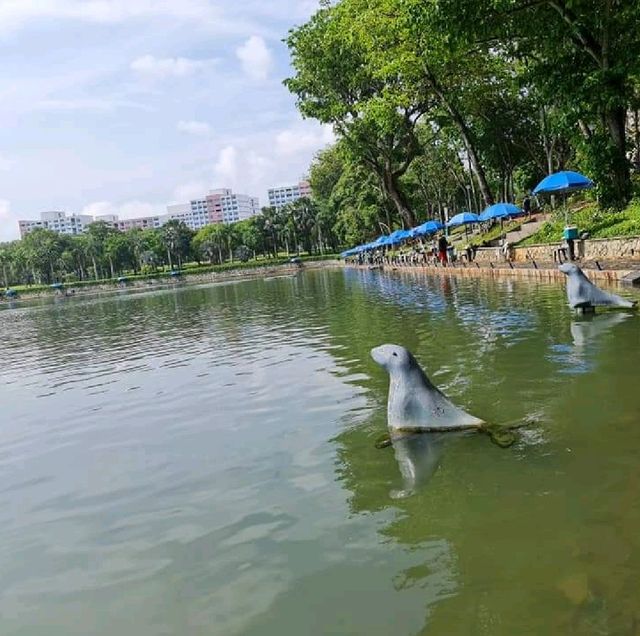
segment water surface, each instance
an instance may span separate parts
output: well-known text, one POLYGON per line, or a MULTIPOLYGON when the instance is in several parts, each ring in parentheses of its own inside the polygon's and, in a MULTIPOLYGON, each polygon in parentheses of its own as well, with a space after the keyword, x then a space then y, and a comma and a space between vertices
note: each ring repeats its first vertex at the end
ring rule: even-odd
POLYGON ((86 300, 73 298, 0 311, 0 569, 0 632, 6 636, 288 634, 637 634, 640 624, 640 394, 638 376, 640 317, 622 312, 577 320, 567 308, 562 287, 527 282, 462 279, 352 271, 317 271, 289 277, 86 300), (500 449, 480 434, 447 439, 433 461, 419 453, 412 459, 424 478, 413 494, 402 498, 401 450, 374 448, 375 439, 385 430, 386 375, 369 359, 369 349, 387 341, 411 348, 432 379, 463 407, 489 421, 505 422, 535 416, 539 423, 522 432, 514 448, 500 449))

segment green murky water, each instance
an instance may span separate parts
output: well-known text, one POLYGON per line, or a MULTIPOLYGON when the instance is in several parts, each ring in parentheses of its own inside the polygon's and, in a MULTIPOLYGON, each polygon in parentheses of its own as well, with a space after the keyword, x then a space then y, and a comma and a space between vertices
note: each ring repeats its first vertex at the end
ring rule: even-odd
POLYGON ((0 632, 5 636, 109 635, 456 634, 640 634, 640 316, 617 312, 579 321, 569 313, 562 288, 516 281, 457 280, 349 271, 325 271, 269 280, 22 307, 0 311, 0 632), (373 443, 385 428, 386 375, 368 358, 369 349, 386 341, 411 348, 429 374, 454 400, 485 420, 505 422, 536 415, 539 424, 520 432, 516 446, 501 450, 482 435, 453 436, 421 448, 376 450, 373 443), (418 482, 411 497, 398 497, 406 485, 401 468, 418 482))

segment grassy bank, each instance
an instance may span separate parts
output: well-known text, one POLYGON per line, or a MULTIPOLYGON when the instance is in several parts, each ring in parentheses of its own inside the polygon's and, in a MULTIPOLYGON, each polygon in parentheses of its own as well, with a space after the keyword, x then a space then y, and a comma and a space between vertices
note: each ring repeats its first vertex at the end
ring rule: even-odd
MULTIPOLYGON (((289 264, 292 260, 288 255, 275 258, 267 258, 251 260, 244 262, 237 261, 232 263, 228 262, 217 265, 199 265, 195 263, 186 264, 179 272, 186 280, 191 276, 197 276, 209 273, 219 273, 257 270, 261 268, 269 268, 289 264)), ((174 279, 169 270, 140 274, 123 274, 118 277, 93 280, 78 281, 65 283, 65 288, 77 290, 119 285, 118 278, 123 275, 128 283, 149 280, 168 282, 174 279)), ((10 287, 20 294, 29 294, 52 290, 50 285, 21 285, 10 287)), ((337 254, 329 254, 325 255, 307 255, 299 257, 302 262, 311 262, 333 260, 339 258, 337 254)))
MULTIPOLYGON (((588 232, 590 238, 606 238, 640 236, 640 199, 634 198, 626 208, 618 212, 603 210, 594 203, 583 203, 569 208, 569 224, 577 226, 580 233, 588 232)), ((527 245, 553 243, 562 241, 565 224, 565 219, 563 211, 557 211, 551 220, 546 223, 534 234, 523 241, 520 245, 527 245)))

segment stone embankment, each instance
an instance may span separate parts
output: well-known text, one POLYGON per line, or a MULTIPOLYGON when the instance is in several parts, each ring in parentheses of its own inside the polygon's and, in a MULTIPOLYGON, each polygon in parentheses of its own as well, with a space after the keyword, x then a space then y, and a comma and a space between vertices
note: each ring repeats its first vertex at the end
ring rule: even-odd
MULTIPOLYGON (((559 243, 520 247, 511 247, 506 255, 501 247, 478 248, 473 261, 460 260, 443 266, 438 263, 431 262, 415 264, 396 262, 382 264, 384 270, 417 270, 431 273, 473 277, 512 277, 542 280, 562 281, 565 277, 558 269, 558 265, 566 260, 566 245, 559 243)), ((596 239, 575 241, 576 264, 584 270, 591 279, 613 283, 640 285, 640 237, 596 239)))

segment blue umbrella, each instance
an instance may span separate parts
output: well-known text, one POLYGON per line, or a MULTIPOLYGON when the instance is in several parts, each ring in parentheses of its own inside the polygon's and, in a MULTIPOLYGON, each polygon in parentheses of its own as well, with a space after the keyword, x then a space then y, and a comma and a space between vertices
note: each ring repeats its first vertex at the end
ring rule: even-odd
POLYGON ((411 232, 412 237, 418 236, 432 234, 440 230, 444 227, 440 221, 434 220, 430 220, 414 228, 411 232))
POLYGON ((585 176, 579 173, 570 171, 562 171, 550 175, 546 177, 537 185, 533 191, 534 194, 548 193, 555 194, 564 194, 585 189, 589 189, 594 186, 593 182, 585 176))
POLYGON ((447 222, 447 227, 451 227, 475 223, 478 223, 479 220, 478 215, 468 212, 463 212, 456 215, 447 222))
POLYGON ((509 203, 498 203, 486 208, 479 216, 479 221, 483 222, 488 220, 502 218, 519 215, 523 213, 521 209, 514 205, 509 203))
POLYGON ((390 234, 387 238, 387 244, 391 245, 395 245, 400 243, 410 237, 410 232, 403 230, 396 230, 390 234))
POLYGON ((387 241, 389 237, 385 235, 381 235, 378 239, 370 244, 371 248, 375 249, 375 248, 387 245, 387 241))

